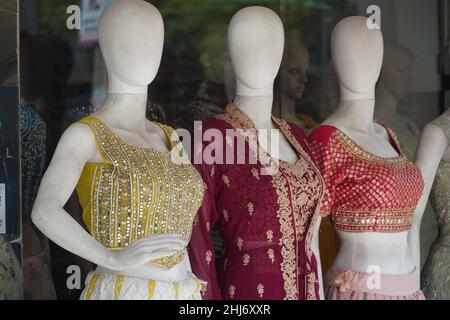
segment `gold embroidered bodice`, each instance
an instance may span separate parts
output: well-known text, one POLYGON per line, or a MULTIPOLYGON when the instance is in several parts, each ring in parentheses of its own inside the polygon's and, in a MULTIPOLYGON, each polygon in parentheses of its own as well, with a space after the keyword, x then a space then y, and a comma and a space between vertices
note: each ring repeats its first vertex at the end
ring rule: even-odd
MULTIPOLYGON (((170 152, 164 153, 151 148, 140 147, 127 143, 121 139, 99 119, 91 116, 83 119, 79 122, 89 125, 95 135, 98 149, 105 162, 99 163, 86 163, 76 188, 83 211, 83 220, 92 236, 103 245, 111 249, 121 249, 135 241, 152 235, 169 234, 180 234, 185 241, 190 239, 193 221, 203 197, 204 185, 202 179, 194 167, 189 163, 180 164, 172 159, 171 154, 180 149, 182 157, 187 157, 178 139, 174 139, 174 130, 167 126, 154 122, 163 129, 170 142, 170 152)), ((173 256, 161 258, 152 262, 169 269, 182 260, 186 250, 182 250, 173 256)))

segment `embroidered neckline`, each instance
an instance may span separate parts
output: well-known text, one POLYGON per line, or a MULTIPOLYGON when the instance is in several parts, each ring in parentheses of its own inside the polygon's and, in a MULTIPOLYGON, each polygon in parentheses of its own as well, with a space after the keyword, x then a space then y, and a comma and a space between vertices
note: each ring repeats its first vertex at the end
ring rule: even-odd
POLYGON ((324 125, 335 129, 333 135, 346 149, 350 153, 360 159, 371 162, 383 164, 399 165, 403 165, 411 163, 406 157, 397 142, 393 133, 389 128, 385 128, 389 135, 390 140, 396 144, 394 145, 391 144, 396 150, 399 154, 393 157, 382 157, 374 154, 367 150, 363 148, 351 139, 348 135, 338 128, 334 126, 330 125, 324 125))
MULTIPOLYGON (((261 150, 265 157, 267 157, 276 163, 277 162, 283 165, 292 166, 297 164, 301 161, 304 156, 301 148, 291 136, 290 130, 288 124, 284 120, 271 115, 271 118, 278 128, 277 128, 283 135, 295 151, 297 156, 297 160, 293 163, 280 159, 275 159, 263 148, 260 145, 257 137, 254 138, 260 150, 261 150)), ((253 122, 246 113, 239 109, 234 103, 229 103, 225 109, 226 115, 228 115, 231 121, 227 121, 236 129, 244 129, 242 130, 251 129, 256 129, 253 122)), ((221 118, 220 114, 217 118, 221 118)))
POLYGON ((96 122, 101 126, 108 132, 120 143, 128 146, 134 148, 155 153, 160 154, 164 156, 169 156, 173 151, 175 146, 172 141, 170 134, 163 124, 161 124, 155 121, 150 121, 163 130, 164 134, 168 139, 170 145, 167 152, 160 151, 152 147, 146 147, 128 142, 123 139, 108 126, 104 121, 99 118, 95 116, 90 115, 84 119, 91 119, 96 122))

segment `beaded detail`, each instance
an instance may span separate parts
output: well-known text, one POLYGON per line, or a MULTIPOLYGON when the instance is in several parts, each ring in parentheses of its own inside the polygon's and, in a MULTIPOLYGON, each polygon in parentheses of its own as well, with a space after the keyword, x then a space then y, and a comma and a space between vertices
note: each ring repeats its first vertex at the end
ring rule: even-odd
POLYGON ((387 128, 392 144, 399 153, 397 157, 383 158, 368 152, 360 147, 341 131, 331 126, 324 125, 316 129, 310 136, 312 151, 328 188, 327 193, 321 205, 321 213, 325 216, 331 214, 333 224, 337 230, 348 232, 375 232, 394 233, 408 231, 411 227, 413 214, 423 191, 424 183, 420 169, 407 159, 402 152, 394 132, 387 128))
MULTIPOLYGON (((83 209, 83 218, 92 236, 104 246, 111 249, 121 249, 135 241, 152 235, 169 234, 180 234, 185 241, 190 239, 194 217, 201 203, 203 196, 203 180, 191 164, 178 164, 172 161, 171 154, 179 140, 172 141, 174 132, 173 128, 154 122, 163 129, 171 142, 171 150, 166 154, 150 148, 146 148, 132 145, 122 140, 101 121, 94 117, 86 117, 79 122, 89 125, 95 134, 99 151, 105 161, 99 164, 87 163, 80 178, 77 189, 83 209)), ((170 268, 183 260, 186 250, 184 249, 169 257, 164 257, 151 262, 163 267, 170 268)))

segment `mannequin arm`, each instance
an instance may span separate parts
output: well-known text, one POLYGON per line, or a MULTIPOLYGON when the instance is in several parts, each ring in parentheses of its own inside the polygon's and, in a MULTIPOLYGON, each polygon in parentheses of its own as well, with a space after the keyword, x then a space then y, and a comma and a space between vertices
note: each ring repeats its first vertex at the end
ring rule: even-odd
MULTIPOLYGON (((424 181, 424 190, 413 217, 412 227, 408 235, 408 241, 409 247, 413 256, 415 265, 417 270, 420 271, 420 230, 421 220, 426 206, 437 169, 441 160, 449 145, 449 141, 443 130, 439 127, 433 124, 428 124, 424 129, 422 133, 419 145, 417 150, 415 162, 421 171, 424 181)), ((421 279, 417 279, 419 284, 421 279)))
POLYGON ((43 178, 32 212, 32 219, 34 224, 50 239, 60 246, 73 253, 98 265, 114 270, 121 270, 140 266, 151 260, 167 255, 174 254, 187 244, 175 236, 158 236, 148 240, 137 241, 125 249, 115 252, 106 248, 92 237, 84 228, 65 211, 63 207, 71 195, 77 183, 86 162, 95 157, 98 153, 94 136, 89 128, 82 124, 75 124, 65 131, 59 143, 54 156, 43 178))
POLYGON ((324 293, 323 276, 322 271, 320 254, 319 245, 319 232, 322 218, 320 215, 316 222, 313 236, 311 248, 316 258, 317 263, 317 267, 319 286, 319 290, 320 300, 324 300, 325 298, 324 293))

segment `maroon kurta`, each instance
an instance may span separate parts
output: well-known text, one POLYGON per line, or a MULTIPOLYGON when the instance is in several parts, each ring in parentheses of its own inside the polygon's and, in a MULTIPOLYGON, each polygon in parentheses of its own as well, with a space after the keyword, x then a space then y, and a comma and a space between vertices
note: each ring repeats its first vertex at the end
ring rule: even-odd
POLYGON ((226 109, 226 113, 203 124, 203 132, 210 129, 216 129, 216 133, 221 133, 221 138, 196 146, 194 153, 194 162, 199 162, 203 154, 203 164, 195 164, 202 176, 206 186, 203 203, 194 222, 194 227, 189 249, 193 272, 201 279, 209 282, 203 293, 205 299, 235 299, 314 300, 319 298, 319 291, 316 259, 311 250, 311 242, 315 223, 319 214, 319 203, 322 197, 324 185, 318 170, 312 161, 304 133, 297 126, 273 117, 273 121, 298 153, 299 160, 292 164, 279 160, 279 166, 269 174, 262 169, 275 164, 274 160, 259 147, 256 131, 250 119, 231 103, 226 109), (213 155, 223 152, 225 161, 230 152, 236 154, 240 139, 232 136, 236 133, 245 144, 245 164, 221 164, 221 160, 205 163, 205 154, 211 154, 212 145, 217 146, 213 155), (225 241, 226 248, 217 271, 210 232, 216 223, 220 224, 221 234, 225 241))

